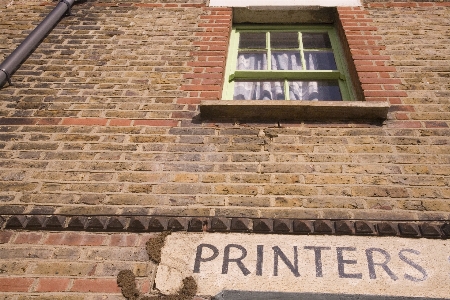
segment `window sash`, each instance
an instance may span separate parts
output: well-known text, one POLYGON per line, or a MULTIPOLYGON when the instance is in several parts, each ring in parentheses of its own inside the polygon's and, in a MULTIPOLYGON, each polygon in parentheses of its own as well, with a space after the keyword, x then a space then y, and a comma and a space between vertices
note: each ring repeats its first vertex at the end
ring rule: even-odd
POLYGON ((342 100, 355 100, 349 79, 350 78, 339 40, 333 26, 327 25, 299 26, 282 25, 276 26, 267 26, 241 25, 236 26, 232 29, 225 76, 226 80, 223 92, 223 99, 228 100, 232 100, 234 91, 234 82, 238 80, 253 80, 255 81, 268 80, 290 81, 295 80, 338 80, 342 96, 342 100), (247 52, 252 53, 266 53, 267 64, 267 68, 271 68, 272 51, 279 52, 284 51, 299 51, 303 70, 237 70, 237 66, 238 52, 243 53, 247 52), (336 64, 337 70, 306 70, 306 65, 304 52, 316 52, 324 50, 332 51, 336 64), (299 48, 279 49, 272 49, 270 43, 270 32, 295 32, 299 33, 299 48), (239 49, 239 32, 266 32, 266 49, 239 49), (331 48, 325 48, 303 49, 303 43, 301 35, 305 33, 327 33, 330 39, 331 44, 331 48))

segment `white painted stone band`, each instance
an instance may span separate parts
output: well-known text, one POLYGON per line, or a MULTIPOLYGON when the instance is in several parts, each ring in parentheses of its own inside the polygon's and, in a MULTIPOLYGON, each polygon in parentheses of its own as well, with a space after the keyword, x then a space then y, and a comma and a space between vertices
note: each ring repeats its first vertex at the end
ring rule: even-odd
POLYGON ((169 235, 162 250, 162 259, 156 275, 156 287, 161 291, 168 294, 175 293, 181 286, 182 279, 192 275, 198 283, 198 295, 215 295, 224 290, 260 291, 269 292, 349 294, 419 297, 450 299, 448 284, 450 277, 450 240, 412 239, 389 237, 340 236, 311 236, 205 233, 192 233, 180 232, 169 235))
POLYGON ((266 6, 320 6, 326 7, 349 6, 361 6, 361 0, 279 0, 275 1, 271 0, 210 0, 209 6, 216 7, 248 7, 253 6, 257 7, 266 6))

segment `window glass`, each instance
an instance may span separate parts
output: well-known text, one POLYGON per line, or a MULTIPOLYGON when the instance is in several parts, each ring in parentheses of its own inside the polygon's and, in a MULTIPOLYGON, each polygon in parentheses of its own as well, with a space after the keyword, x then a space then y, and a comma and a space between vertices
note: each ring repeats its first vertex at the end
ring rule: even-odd
POLYGON ((302 36, 303 48, 306 49, 329 48, 333 48, 331 46, 331 42, 327 33, 303 33, 302 36))
POLYGON ((238 52, 237 66, 237 70, 267 70, 267 58, 266 53, 243 52, 242 52, 238 52))
POLYGON ((302 64, 300 54, 299 52, 288 51, 282 52, 277 52, 272 52, 271 55, 271 70, 301 70, 302 68, 302 64))
POLYGON ((270 44, 271 48, 276 49, 297 49, 299 48, 299 44, 298 33, 296 32, 271 32, 270 35, 270 44))
POLYGON ((227 81, 224 86, 224 98, 239 100, 306 100, 333 101, 352 100, 349 83, 350 78, 342 60, 338 44, 338 37, 332 26, 326 25, 292 26, 259 26, 243 25, 233 29, 230 45, 228 63, 232 62, 233 66, 227 65, 227 81))
POLYGON ((285 100, 284 89, 284 82, 276 81, 236 81, 234 91, 234 100, 285 100))
POLYGON ((339 85, 337 81, 294 81, 289 83, 289 100, 319 100, 334 101, 338 101, 342 100, 339 85))
POLYGON ((265 49, 266 47, 266 34, 263 32, 242 32, 241 34, 240 32, 239 44, 239 48, 242 49, 265 49))
POLYGON ((305 51, 304 56, 305 54, 306 69, 309 70, 337 70, 336 62, 335 61, 333 52, 329 51, 314 51, 316 52, 305 51))

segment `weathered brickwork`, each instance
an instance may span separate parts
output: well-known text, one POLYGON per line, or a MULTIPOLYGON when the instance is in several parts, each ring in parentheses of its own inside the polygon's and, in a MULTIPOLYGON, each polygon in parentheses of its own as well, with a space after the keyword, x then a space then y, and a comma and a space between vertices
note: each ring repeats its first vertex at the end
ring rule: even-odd
POLYGON ((54 233, 48 232, 25 232, 5 230, 0 233, 0 250, 2 254, 0 260, 0 267, 2 275, 0 279, 0 293, 3 299, 54 299, 124 299, 117 284, 117 275, 120 270, 131 270, 135 274, 138 288, 142 294, 150 294, 156 265, 150 262, 144 244, 155 235, 150 233, 134 234, 111 234, 75 232, 54 233))
MULTIPOLYGON (((450 65, 450 3, 446 1, 384 1, 366 0, 363 7, 353 8, 338 7, 337 11, 362 90, 361 98, 367 101, 387 101, 391 105, 387 120, 383 124, 290 122, 286 123, 227 123, 202 120, 198 106, 201 100, 220 100, 232 17, 232 9, 207 7, 204 0, 157 0, 89 1, 74 4, 72 16, 64 17, 48 36, 12 77, 13 85, 0 89, 0 217, 1 228, 5 228, 5 220, 13 216, 28 218, 32 215, 57 216, 125 216, 215 217, 265 219, 416 221, 450 221, 450 65)), ((2 244, 0 290, 9 299, 27 299, 29 293, 46 300, 43 292, 52 292, 51 299, 104 299, 123 299, 115 282, 119 269, 132 269, 138 277, 138 285, 143 293, 151 290, 146 278, 151 272, 143 247, 150 234, 23 231, 3 230, 0 234, 2 244)), ((0 1, 0 62, 4 59, 55 6, 54 2, 36 2, 0 1)))

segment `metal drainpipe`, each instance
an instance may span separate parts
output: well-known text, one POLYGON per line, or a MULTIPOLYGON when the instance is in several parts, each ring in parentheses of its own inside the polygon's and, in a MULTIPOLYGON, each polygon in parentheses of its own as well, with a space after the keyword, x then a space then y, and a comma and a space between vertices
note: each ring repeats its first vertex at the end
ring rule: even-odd
POLYGON ((11 77, 15 71, 19 68, 20 65, 38 46, 44 37, 49 33, 67 11, 70 15, 70 10, 75 0, 61 0, 58 4, 47 16, 29 35, 0 65, 0 88, 2 88, 8 81, 11 86, 11 77))

